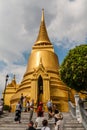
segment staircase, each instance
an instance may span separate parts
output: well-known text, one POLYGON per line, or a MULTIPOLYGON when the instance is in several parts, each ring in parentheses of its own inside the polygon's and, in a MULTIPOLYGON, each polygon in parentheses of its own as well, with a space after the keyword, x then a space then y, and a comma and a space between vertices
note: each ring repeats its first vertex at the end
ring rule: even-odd
POLYGON ((63 124, 63 126, 64 130, 85 130, 82 124, 81 123, 77 123, 79 122, 74 118, 71 118, 73 117, 69 114, 71 113, 63 113, 64 117, 63 121, 64 119, 63 124))
POLYGON ((29 113, 22 113, 21 118, 22 116, 21 122, 23 123, 17 124, 14 120, 15 113, 6 113, 0 117, 0 130, 26 130, 26 129, 28 125, 28 123, 29 113))
MULTIPOLYGON (((28 125, 29 113, 27 112, 22 112, 21 119, 21 123, 20 124, 16 124, 14 120, 14 115, 16 114, 12 113, 5 113, 5 114, 0 116, 0 130, 26 130, 26 129, 28 125)), ((79 124, 76 120, 77 119, 73 119, 69 113, 63 113, 64 118, 63 119, 63 130, 85 130, 82 125, 83 124, 79 124)), ((49 125, 51 129, 52 130, 54 130, 54 122, 52 120, 48 120, 49 125)), ((33 120, 34 122, 36 118, 36 113, 34 113, 33 120)), ((46 116, 44 117, 47 117, 47 113, 43 114, 46 116)))

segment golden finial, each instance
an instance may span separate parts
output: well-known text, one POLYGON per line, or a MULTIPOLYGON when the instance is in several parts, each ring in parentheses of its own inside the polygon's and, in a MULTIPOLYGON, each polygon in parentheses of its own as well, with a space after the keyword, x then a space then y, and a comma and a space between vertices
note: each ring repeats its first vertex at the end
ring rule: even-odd
POLYGON ((41 21, 44 21, 44 9, 42 9, 42 16, 41 21))
POLYGON ((37 45, 44 45, 42 44, 48 45, 52 45, 49 39, 46 28, 45 24, 44 15, 44 9, 42 9, 42 14, 40 27, 39 32, 37 39, 35 43, 35 47, 37 45))
POLYGON ((15 73, 13 76, 13 80, 15 80, 15 73))

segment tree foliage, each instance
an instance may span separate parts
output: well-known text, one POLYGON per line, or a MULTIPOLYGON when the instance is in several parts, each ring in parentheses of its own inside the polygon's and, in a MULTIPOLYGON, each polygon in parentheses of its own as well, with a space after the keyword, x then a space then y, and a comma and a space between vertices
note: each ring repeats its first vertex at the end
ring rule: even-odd
POLYGON ((62 63, 60 68, 60 72, 61 78, 67 85, 68 86, 71 88, 73 88, 78 91, 82 90, 86 90, 87 92, 87 46, 86 44, 84 45, 77 46, 73 49, 71 49, 67 55, 62 63))

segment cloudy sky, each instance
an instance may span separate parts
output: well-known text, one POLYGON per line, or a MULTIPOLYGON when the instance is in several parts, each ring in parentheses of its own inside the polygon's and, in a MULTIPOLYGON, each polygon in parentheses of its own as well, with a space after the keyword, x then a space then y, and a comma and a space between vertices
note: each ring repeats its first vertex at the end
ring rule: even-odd
POLYGON ((8 73, 9 77, 8 83, 9 82, 10 83, 14 74, 16 75, 17 83, 20 83, 25 72, 27 63, 28 57, 31 51, 33 45, 36 40, 39 29, 41 17, 42 9, 43 7, 45 11, 45 20, 48 33, 50 39, 54 46, 55 51, 59 58, 59 63, 61 64, 64 58, 67 54, 70 49, 73 48, 78 45, 86 43, 87 45, 87 0, 35 0, 0 0, 0 96, 5 86, 5 77, 8 73))

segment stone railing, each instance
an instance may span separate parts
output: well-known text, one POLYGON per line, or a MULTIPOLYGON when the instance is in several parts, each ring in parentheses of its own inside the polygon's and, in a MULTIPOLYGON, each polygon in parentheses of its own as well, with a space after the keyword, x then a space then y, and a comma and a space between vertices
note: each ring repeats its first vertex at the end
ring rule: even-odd
POLYGON ((85 129, 86 130, 87 130, 87 112, 81 104, 79 104, 80 108, 81 115, 82 119, 82 123, 85 129))
POLYGON ((69 108, 69 110, 71 114, 75 119, 76 117, 76 109, 72 102, 70 101, 68 102, 69 108))
POLYGON ((69 106, 69 110, 72 116, 73 117, 77 119, 79 123, 82 123, 85 129, 86 130, 87 130, 87 110, 85 110, 82 100, 80 99, 78 94, 76 94, 75 97, 75 107, 71 101, 68 102, 69 106))

